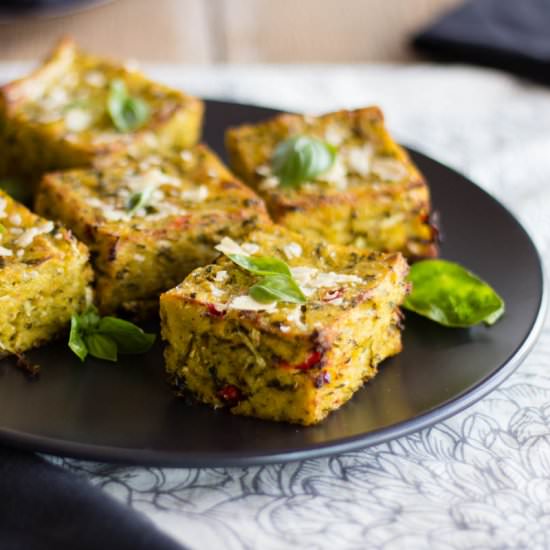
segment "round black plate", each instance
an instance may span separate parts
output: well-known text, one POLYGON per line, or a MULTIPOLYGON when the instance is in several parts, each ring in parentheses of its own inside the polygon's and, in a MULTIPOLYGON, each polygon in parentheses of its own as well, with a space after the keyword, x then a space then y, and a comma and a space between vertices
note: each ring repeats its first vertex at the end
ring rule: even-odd
MULTIPOLYGON (((32 381, 13 366, 14 359, 0 360, 0 442, 24 448, 95 460, 157 465, 198 466, 240 465, 287 461, 344 452, 389 440, 442 420, 471 404, 501 383, 522 361, 540 330, 544 316, 543 277, 540 259, 528 235, 510 213, 489 195, 459 174, 413 150, 412 156, 430 182, 435 208, 440 212, 445 238, 441 249, 442 257, 462 263, 491 283, 506 301, 507 315, 492 328, 480 326, 469 330, 447 329, 411 314, 407 315, 403 353, 385 362, 379 375, 348 403, 318 426, 306 428, 236 416, 199 405, 192 406, 174 397, 164 381, 160 344, 146 356, 127 357, 117 365, 91 359, 82 365, 62 342, 28 353, 30 359, 42 364, 41 378, 32 381)), ((205 140, 223 155, 223 131, 229 125, 260 120, 276 112, 265 108, 208 101, 205 140)))

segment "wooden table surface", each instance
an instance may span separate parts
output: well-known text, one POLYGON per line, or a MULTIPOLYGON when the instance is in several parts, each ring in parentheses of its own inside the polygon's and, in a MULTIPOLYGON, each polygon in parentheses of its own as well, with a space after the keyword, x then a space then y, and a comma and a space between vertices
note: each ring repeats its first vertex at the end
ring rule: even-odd
POLYGON ((54 41, 63 34, 73 35, 85 48, 98 53, 150 62, 215 63, 231 62, 244 63, 290 63, 394 61, 409 61, 415 58, 407 45, 410 35, 439 14, 459 4, 463 0, 117 0, 76 14, 47 19, 19 20, 15 22, 0 24, 0 60, 35 59, 44 56, 54 41))

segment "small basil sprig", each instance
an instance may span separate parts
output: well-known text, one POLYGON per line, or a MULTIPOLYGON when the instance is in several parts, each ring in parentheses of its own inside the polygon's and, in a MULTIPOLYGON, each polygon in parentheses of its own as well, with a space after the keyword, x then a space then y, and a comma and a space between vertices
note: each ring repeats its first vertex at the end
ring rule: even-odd
POLYGON ((331 145, 316 138, 303 135, 297 135, 279 143, 275 149, 271 159, 273 173, 279 178, 281 187, 297 187, 303 182, 313 179, 329 170, 336 159, 336 149, 331 145))
POLYGON ((4 225, 0 223, 0 234, 5 233, 6 231, 6 229, 4 225))
POLYGON ((139 354, 147 352, 155 341, 155 334, 146 333, 134 324, 111 316, 100 317, 95 307, 91 306, 80 315, 73 315, 71 319, 71 326, 68 346, 83 362, 88 354, 94 357, 111 361, 117 361, 118 353, 125 354, 139 354))
POLYGON ((153 193, 156 189, 156 185, 147 185, 142 191, 132 194, 129 199, 127 203, 126 208, 128 212, 131 216, 135 214, 138 210, 145 207, 150 204, 153 193))
POLYGON ((250 296, 259 302, 268 303, 275 301, 280 301, 300 304, 304 304, 307 300, 294 279, 288 266, 284 261, 273 257, 252 257, 239 254, 226 254, 231 260, 242 268, 254 274, 263 277, 249 289, 250 296))
POLYGON ((129 132, 143 126, 150 116, 150 109, 147 103, 140 98, 129 96, 125 83, 119 79, 111 80, 109 95, 107 101, 107 110, 115 127, 121 132, 129 132))
POLYGON ((483 322, 488 325, 494 324, 503 314, 505 310, 504 301, 490 286, 478 277, 458 264, 453 262, 442 260, 423 260, 412 265, 409 275, 409 280, 412 284, 412 291, 405 300, 404 307, 441 324, 450 327, 469 327, 483 322))
POLYGON ((7 178, 5 179, 0 179, 0 188, 9 195, 15 200, 25 204, 31 201, 32 195, 29 186, 16 179, 7 178))
POLYGON ((291 276, 279 274, 271 274, 264 277, 249 289, 250 296, 260 303, 269 303, 275 301, 279 301, 299 304, 303 304, 307 301, 300 288, 291 276))

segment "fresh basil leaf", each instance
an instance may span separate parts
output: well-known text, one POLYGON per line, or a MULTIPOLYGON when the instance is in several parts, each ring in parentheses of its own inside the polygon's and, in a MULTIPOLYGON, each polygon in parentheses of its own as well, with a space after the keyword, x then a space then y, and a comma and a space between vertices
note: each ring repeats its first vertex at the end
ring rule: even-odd
POLYGON ((336 149, 331 145, 316 138, 303 135, 298 135, 279 143, 275 149, 271 159, 273 173, 280 179, 281 187, 296 187, 303 182, 313 179, 329 170, 336 159, 336 149))
POLYGON ((84 335, 84 340, 90 355, 97 358, 117 362, 117 344, 112 338, 103 334, 95 332, 84 335))
POLYGON ((28 204, 32 198, 32 193, 29 186, 18 180, 10 178, 6 178, 4 179, 0 179, 0 188, 13 198, 15 200, 24 204, 28 204))
POLYGON ((116 79, 111 82, 109 95, 107 102, 107 109, 114 125, 120 132, 129 132, 142 126, 148 119, 150 115, 150 110, 148 104, 140 98, 129 96, 125 83, 121 79, 116 79))
POLYGON ((145 333, 142 329, 130 322, 110 316, 101 319, 97 332, 108 336, 115 341, 118 348, 118 352, 122 354, 138 354, 147 352, 153 344, 156 338, 156 334, 145 333))
POLYGON ((276 300, 290 303, 303 304, 306 302, 306 298, 296 283, 290 276, 278 274, 276 275, 270 275, 264 278, 250 288, 249 293, 251 297, 260 302, 264 303, 268 303, 276 300))
POLYGON ((94 306, 90 306, 80 315, 74 315, 71 320, 71 328, 69 340, 69 348, 83 361, 89 354, 95 357, 116 362, 118 353, 131 354, 143 353, 149 350, 157 336, 145 332, 135 325, 129 322, 109 316, 101 318, 94 306))
POLYGON ((259 275, 278 274, 291 275, 288 265, 283 261, 274 257, 254 257, 237 254, 229 254, 228 257, 235 263, 244 269, 254 274, 259 275))
POLYGON ((491 326, 502 316, 505 310, 504 301, 490 286, 478 277, 458 264, 443 260, 423 260, 412 265, 409 275, 409 279, 412 283, 412 291, 405 301, 404 307, 448 327, 469 327, 483 322, 491 326))
POLYGON ((95 306, 90 305, 81 315, 77 317, 80 328, 82 332, 88 332, 96 329, 100 321, 100 317, 97 310, 95 306))
POLYGON ((74 314, 71 319, 71 324, 69 340, 68 345, 71 350, 83 361, 84 361, 88 354, 88 349, 83 339, 82 338, 79 317, 74 314))
POLYGON ((6 231, 6 230, 5 226, 0 223, 0 234, 3 233, 7 232, 6 231))
POLYGON ((126 206, 127 211, 130 215, 134 215, 139 209, 146 207, 150 203, 153 193, 156 189, 156 185, 147 185, 142 191, 135 193, 131 195, 126 206))

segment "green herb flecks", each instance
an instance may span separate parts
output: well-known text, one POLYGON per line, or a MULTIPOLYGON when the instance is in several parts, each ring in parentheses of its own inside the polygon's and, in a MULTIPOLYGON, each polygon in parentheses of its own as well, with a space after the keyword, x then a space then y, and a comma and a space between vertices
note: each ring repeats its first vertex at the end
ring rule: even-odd
POLYGON ((240 254, 226 254, 230 259, 240 267, 262 278, 250 288, 249 292, 251 297, 259 302, 266 303, 277 301, 304 304, 307 300, 296 282, 293 278, 289 266, 283 261, 273 257, 253 257, 240 254))
POLYGON ((150 109, 148 104, 140 98, 129 96, 125 83, 121 79, 116 79, 111 82, 109 94, 107 102, 107 110, 115 127, 121 132, 130 132, 144 125, 150 117, 150 109))
POLYGON ((72 315, 68 346, 83 362, 89 354, 94 357, 111 361, 117 361, 119 354, 139 354, 147 352, 154 343, 156 335, 147 333, 132 323, 110 316, 100 317, 95 307, 91 306, 80 315, 72 315))
POLYGON ((5 226, 0 223, 0 234, 5 233, 6 231, 6 230, 5 226))
POLYGON ((281 187, 297 187, 302 183, 313 179, 329 170, 335 162, 336 156, 336 149, 331 145, 317 138, 302 135, 298 135, 279 143, 274 152, 271 161, 273 173, 279 178, 281 187))
POLYGON ((404 302, 404 307, 419 314, 448 327, 469 327, 481 323, 492 325, 502 316, 505 310, 504 301, 488 284, 475 275, 456 263, 443 260, 425 260, 413 264, 410 271, 409 279, 412 284, 412 291, 404 302))
POLYGON ((129 199, 126 206, 128 213, 132 216, 139 210, 149 205, 151 201, 153 193, 156 189, 156 185, 147 185, 142 191, 132 194, 129 199))

